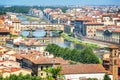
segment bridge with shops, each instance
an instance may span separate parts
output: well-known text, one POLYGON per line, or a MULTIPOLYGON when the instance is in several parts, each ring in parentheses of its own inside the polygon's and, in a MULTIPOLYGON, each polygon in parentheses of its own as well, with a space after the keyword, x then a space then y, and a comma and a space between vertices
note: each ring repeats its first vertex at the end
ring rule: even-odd
POLYGON ((25 24, 20 26, 23 28, 21 28, 22 32, 24 30, 39 30, 37 29, 42 30, 49 31, 58 30, 62 30, 63 32, 64 28, 64 25, 58 24, 25 24))
POLYGON ((50 31, 59 30, 64 31, 64 25, 58 24, 23 24, 25 25, 21 25, 21 31, 31 31, 31 35, 32 33, 32 31, 39 30, 45 30, 46 32, 46 36, 50 36, 50 31))

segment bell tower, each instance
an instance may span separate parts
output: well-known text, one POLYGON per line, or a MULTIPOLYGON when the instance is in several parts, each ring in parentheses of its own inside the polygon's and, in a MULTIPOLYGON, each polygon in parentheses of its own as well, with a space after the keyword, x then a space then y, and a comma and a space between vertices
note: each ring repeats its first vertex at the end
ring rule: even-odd
POLYGON ((110 53, 110 71, 111 71, 113 76, 113 80, 118 80, 118 47, 114 45, 110 46, 109 45, 110 53))

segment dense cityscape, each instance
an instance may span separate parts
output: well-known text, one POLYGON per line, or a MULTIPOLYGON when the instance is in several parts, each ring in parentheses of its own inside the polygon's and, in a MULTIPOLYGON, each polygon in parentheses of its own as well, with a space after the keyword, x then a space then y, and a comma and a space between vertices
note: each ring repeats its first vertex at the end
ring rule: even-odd
POLYGON ((31 6, 25 5, 27 6, 9 5, 1 5, 0 8, 0 80, 120 80, 120 53, 119 49, 120 39, 120 6, 116 5, 104 5, 82 6, 78 5, 62 6, 31 6))

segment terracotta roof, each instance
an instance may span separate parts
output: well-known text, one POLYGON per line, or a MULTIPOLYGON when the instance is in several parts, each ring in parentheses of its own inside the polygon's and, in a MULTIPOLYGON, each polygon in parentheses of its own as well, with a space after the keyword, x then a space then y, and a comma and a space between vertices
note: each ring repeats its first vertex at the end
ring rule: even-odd
POLYGON ((64 60, 64 59, 60 57, 56 57, 56 59, 59 63, 60 61, 60 64, 69 64, 69 60, 64 60))
POLYGON ((12 72, 19 71, 21 69, 19 68, 13 67, 11 68, 4 68, 2 69, 2 73, 6 73, 7 72, 11 73, 12 72))
POLYGON ((120 33, 120 29, 117 29, 115 30, 112 31, 115 32, 120 33))
POLYGON ((15 67, 7 68, 8 67, 0 69, 2 72, 2 73, 6 73, 6 72, 10 73, 15 72, 21 70, 32 72, 31 70, 20 68, 15 67))
POLYGON ((35 64, 59 64, 61 63, 56 60, 57 59, 51 58, 49 58, 45 56, 41 56, 29 54, 28 54, 24 56, 22 56, 22 57, 30 61, 35 64))
POLYGON ((20 19, 16 18, 12 19, 12 22, 21 22, 20 19))
POLYGON ((79 64, 77 65, 62 65, 61 64, 62 68, 61 74, 81 74, 94 73, 106 73, 107 72, 102 65, 98 64, 79 64))
POLYGON ((105 72, 110 75, 112 75, 112 72, 110 71, 105 72))
POLYGON ((22 56, 26 55, 24 54, 20 54, 22 53, 18 54, 13 54, 11 55, 17 57, 15 58, 21 60, 22 58, 22 56))
POLYGON ((86 22, 83 24, 87 24, 98 25, 102 25, 104 23, 92 22, 86 22))
POLYGON ((99 28, 96 29, 98 30, 104 30, 104 28, 103 27, 99 27, 99 28))
POLYGON ((2 56, 4 54, 0 52, 0 56, 2 56))
POLYGON ((4 33, 5 32, 10 32, 10 31, 4 28, 0 28, 0 32, 4 33))
POLYGON ((69 61, 63 59, 58 57, 56 58, 52 58, 54 57, 50 58, 49 56, 45 56, 42 54, 43 55, 39 54, 34 54, 34 52, 32 53, 28 52, 30 53, 25 54, 27 55, 22 56, 23 58, 28 60, 35 64, 68 64, 69 61))
POLYGON ((113 14, 109 14, 105 13, 107 14, 102 14, 103 17, 113 17, 117 15, 113 14))
POLYGON ((120 26, 112 25, 109 25, 105 26, 105 28, 120 28, 120 26))
POLYGON ((111 29, 113 31, 111 32, 116 32, 120 33, 120 26, 112 25, 107 25, 109 26, 106 26, 102 27, 96 29, 98 30, 104 30, 109 29, 107 30, 111 29))
POLYGON ((93 21, 95 19, 93 18, 76 18, 73 20, 78 21, 93 21))
POLYGON ((118 46, 114 45, 110 45, 112 46, 109 46, 109 48, 114 49, 118 49, 118 46))
POLYGON ((0 25, 2 25, 4 21, 0 19, 0 25))

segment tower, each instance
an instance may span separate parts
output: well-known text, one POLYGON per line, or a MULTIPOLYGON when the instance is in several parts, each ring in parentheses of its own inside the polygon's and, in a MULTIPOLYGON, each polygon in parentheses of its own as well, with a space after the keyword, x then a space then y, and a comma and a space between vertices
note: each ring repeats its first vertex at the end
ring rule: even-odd
POLYGON ((113 76, 113 80, 118 80, 118 47, 114 45, 110 46, 109 45, 110 53, 110 71, 111 71, 113 76))

